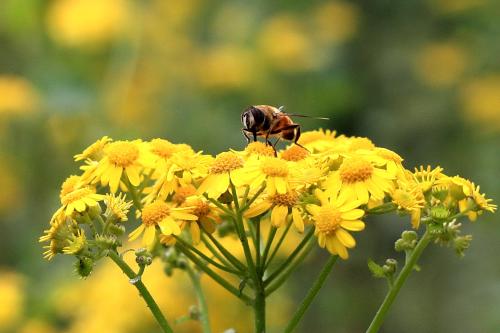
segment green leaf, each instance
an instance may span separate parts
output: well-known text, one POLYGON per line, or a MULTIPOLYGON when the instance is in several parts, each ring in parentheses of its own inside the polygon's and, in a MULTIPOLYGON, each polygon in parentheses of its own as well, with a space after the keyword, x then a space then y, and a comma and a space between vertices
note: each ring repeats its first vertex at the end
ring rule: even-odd
POLYGON ((372 275, 376 278, 385 278, 385 276, 383 268, 372 260, 373 259, 368 259, 368 262, 367 262, 369 270, 371 271, 372 275))

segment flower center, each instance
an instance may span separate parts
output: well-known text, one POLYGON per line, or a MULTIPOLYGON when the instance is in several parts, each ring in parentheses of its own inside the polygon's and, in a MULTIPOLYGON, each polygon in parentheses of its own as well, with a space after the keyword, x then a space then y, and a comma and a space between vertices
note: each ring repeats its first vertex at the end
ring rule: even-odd
POLYGON ((170 214, 170 208, 167 203, 160 201, 156 201, 144 207, 142 213, 142 220, 144 225, 148 226, 152 226, 157 224, 170 214))
POLYGON ((194 203, 195 209, 194 207, 193 214, 201 218, 208 215, 210 212, 210 207, 208 203, 201 201, 203 200, 198 200, 198 201, 194 203))
POLYGON ((363 159, 359 158, 354 159, 352 158, 344 160, 339 170, 341 180, 346 183, 353 183, 365 181, 371 177, 373 173, 373 166, 367 161, 363 159))
POLYGON ((355 137, 350 139, 350 150, 353 151, 360 149, 363 149, 370 150, 376 147, 375 146, 371 140, 367 138, 363 137, 355 137))
POLYGON ((255 154, 265 156, 274 156, 274 150, 272 147, 261 142, 256 141, 249 144, 247 146, 244 151, 250 154, 255 154))
POLYGON ((270 160, 263 161, 261 165, 261 168, 262 172, 268 176, 275 177, 285 177, 287 176, 289 172, 288 167, 285 161, 277 159, 268 159, 270 160))
POLYGON ((271 202, 275 205, 292 207, 293 206, 297 203, 298 199, 298 195, 294 192, 289 192, 285 194, 279 194, 277 193, 272 196, 269 198, 271 202))
POLYGON ((125 168, 132 164, 138 159, 139 155, 139 150, 137 146, 133 143, 126 141, 118 141, 111 143, 106 147, 106 151, 109 159, 111 163, 115 164, 117 166, 125 168))
POLYGON ((176 145, 166 140, 162 139, 154 139, 150 142, 151 150, 155 155, 156 155, 161 157, 165 159, 167 159, 172 156, 172 154, 176 152, 178 149, 176 145))
POLYGON ((61 201, 63 197, 77 189, 80 181, 80 177, 75 175, 71 175, 64 181, 61 187, 60 196, 61 201))
POLYGON ((243 167, 243 160, 239 156, 234 153, 230 152, 224 152, 217 155, 217 156, 210 170, 210 173, 215 174, 220 174, 228 172, 243 167))
POLYGON ((63 205, 68 205, 89 195, 95 193, 91 188, 85 187, 86 188, 77 189, 69 193, 68 193, 61 198, 61 201, 63 205))
POLYGON ((196 189, 195 187, 191 185, 186 185, 188 186, 184 186, 177 189, 172 199, 173 202, 177 204, 181 204, 185 202, 186 198, 196 193, 196 189))
POLYGON ((295 145, 286 150, 281 154, 281 158, 288 161, 297 161, 305 159, 309 154, 309 152, 305 149, 301 147, 295 145))
POLYGON ((342 220, 341 217, 341 213, 332 207, 328 206, 322 206, 319 212, 316 216, 316 222, 315 224, 319 231, 327 235, 331 235, 339 226, 342 220))

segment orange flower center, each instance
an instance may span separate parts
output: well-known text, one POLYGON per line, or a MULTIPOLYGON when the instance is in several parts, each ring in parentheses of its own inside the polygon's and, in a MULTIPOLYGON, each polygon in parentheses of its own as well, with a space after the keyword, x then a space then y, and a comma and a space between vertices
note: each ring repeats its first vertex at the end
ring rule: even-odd
POLYGON ((139 150, 136 144, 126 141, 117 141, 112 143, 111 143, 106 147, 106 151, 109 159, 111 163, 115 164, 116 166, 125 168, 131 165, 138 159, 139 155, 139 150))
POLYGON ((160 201, 156 201, 144 207, 142 213, 142 220, 144 225, 148 226, 152 226, 157 224, 163 220, 166 217, 170 215, 170 208, 167 203, 160 201))
POLYGON ((372 176, 374 169, 370 162, 360 158, 354 159, 346 159, 342 164, 339 170, 341 180, 346 183, 353 183, 360 182, 364 181, 368 179, 372 176))
POLYGON ((179 205, 185 202, 186 198, 196 193, 196 188, 192 185, 186 185, 188 186, 181 187, 177 189, 172 199, 173 202, 179 205))
POLYGON ((309 152, 305 149, 299 146, 295 145, 282 152, 281 158, 288 161, 297 161, 305 159, 309 154, 309 152))
POLYGON ((209 204, 201 200, 198 200, 198 201, 194 203, 194 207, 193 214, 199 217, 200 218, 207 216, 210 212, 210 208, 209 204))
POLYGON ((270 159, 262 162, 261 168, 262 172, 268 176, 275 177, 285 177, 287 176, 289 172, 287 163, 285 161, 277 159, 270 159))
POLYGON ((239 156, 232 152, 224 152, 217 155, 217 156, 211 168, 210 169, 210 173, 215 174, 219 174, 226 173, 233 170, 243 167, 243 160, 239 156))
POLYGON ((250 154, 255 154, 265 156, 274 156, 274 150, 272 147, 261 142, 256 141, 249 144, 247 146, 244 151, 250 154))
POLYGON ((161 157, 165 159, 167 159, 173 155, 177 150, 178 152, 178 147, 174 144, 166 140, 162 139, 154 139, 150 142, 151 150, 155 155, 156 155, 161 157))
POLYGON ((294 192, 289 192, 285 194, 279 194, 277 193, 272 196, 269 198, 271 202, 275 205, 292 207, 293 206, 297 203, 298 199, 298 195, 294 192))
POLYGON ((91 188, 85 187, 86 188, 77 189, 69 193, 68 193, 61 198, 61 203, 64 205, 68 205, 83 198, 88 195, 96 193, 91 188))
POLYGON ((341 217, 341 213, 337 210, 332 207, 328 206, 322 206, 319 211, 315 218, 315 224, 317 229, 322 233, 329 235, 333 234, 334 232, 339 226, 342 220, 341 217))

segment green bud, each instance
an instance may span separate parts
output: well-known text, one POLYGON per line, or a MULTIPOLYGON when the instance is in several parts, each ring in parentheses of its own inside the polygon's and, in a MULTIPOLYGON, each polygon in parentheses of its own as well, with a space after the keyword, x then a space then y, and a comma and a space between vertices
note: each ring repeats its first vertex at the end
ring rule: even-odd
POLYGON ((114 235, 119 236, 123 235, 126 231, 125 227, 123 225, 111 224, 110 224, 108 228, 109 232, 114 235))
POLYGON ((395 249, 397 252, 401 252, 405 251, 412 250, 414 249, 417 243, 418 235, 415 231, 404 231, 401 236, 401 238, 396 241, 395 244, 395 249))
POLYGON ((135 251, 136 257, 136 261, 138 265, 143 266, 147 266, 151 264, 152 262, 152 257, 151 253, 146 250, 148 249, 142 248, 139 249, 135 251))
POLYGON ((92 258, 86 257, 80 257, 75 263, 74 265, 76 273, 81 277, 84 278, 88 277, 91 273, 93 269, 94 264, 94 260, 92 258))
POLYGON ((164 272, 168 277, 169 275, 169 277, 173 275, 173 270, 174 268, 172 264, 170 263, 166 263, 164 267, 164 272))
POLYGON ((97 218, 97 217, 101 215, 102 211, 102 210, 99 204, 98 204, 94 206, 90 206, 88 209, 88 213, 90 217, 92 220, 97 218))
POLYGON ((436 199, 442 202, 447 198, 449 193, 447 188, 443 187, 436 187, 432 189, 432 196, 436 199))
POLYGON ((432 207, 431 210, 430 214, 433 220, 439 221, 443 221, 447 220, 450 216, 450 211, 446 208, 442 206, 434 206, 436 207, 432 207))
POLYGON ((385 265, 382 266, 382 270, 383 270, 385 276, 389 277, 393 275, 396 271, 398 262, 394 259, 389 258, 389 259, 386 260, 385 265))
POLYGON ((449 193, 451 197, 457 201, 461 200, 465 198, 465 194, 464 194, 462 186, 460 186, 456 184, 452 184, 449 189, 449 193))
POLYGON ((385 273, 382 267, 376 263, 371 259, 369 259, 368 262, 368 267, 374 278, 383 278, 385 277, 385 273))
POLYGON ((187 267, 188 263, 184 258, 179 258, 176 263, 178 268, 183 269, 185 269, 187 267))

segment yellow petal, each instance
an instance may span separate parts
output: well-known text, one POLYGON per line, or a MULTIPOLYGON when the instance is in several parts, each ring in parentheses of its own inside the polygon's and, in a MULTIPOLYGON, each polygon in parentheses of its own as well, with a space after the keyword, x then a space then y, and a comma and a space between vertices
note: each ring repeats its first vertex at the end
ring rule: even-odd
POLYGON ((341 225, 341 227, 347 230, 354 231, 359 231, 364 230, 365 226, 364 222, 357 220, 353 221, 342 221, 340 225, 341 225))
POLYGON ((354 187, 357 198, 363 203, 367 203, 369 199, 369 195, 367 187, 361 182, 356 182, 355 184, 354 182, 354 187))
POLYGON ((246 218, 250 218, 261 215, 262 214, 271 208, 272 204, 272 203, 266 200, 264 200, 252 206, 247 210, 245 211, 244 216, 246 218))
POLYGON ((280 194, 286 194, 288 188, 287 183, 285 179, 281 177, 274 177, 275 187, 276 185, 276 191, 280 194))
POLYGON ((198 216, 192 214, 176 211, 172 211, 171 214, 171 216, 177 219, 184 220, 191 220, 193 221, 198 219, 198 216))
POLYGON ((292 210, 292 215, 295 228, 301 233, 305 232, 304 231, 304 223, 300 212, 297 208, 293 207, 292 210))
POLYGON ((288 207, 286 206, 276 206, 272 209, 271 216, 271 221, 274 226, 279 227, 285 224, 287 215, 288 215, 288 207))
POLYGON ((341 214, 341 218, 345 220, 356 220, 360 218, 364 215, 364 211, 360 209, 355 209, 348 211, 341 214))
POLYGON ((193 222, 191 223, 190 224, 190 230, 194 246, 200 243, 200 229, 197 222, 193 222))
POLYGON ((165 235, 171 235, 173 231, 171 227, 171 224, 165 219, 158 223, 158 225, 160 228, 162 234, 165 235))
POLYGON ((80 199, 81 200, 76 200, 73 204, 75 208, 78 212, 82 212, 86 210, 86 206, 84 201, 80 199))
POLYGON ((141 235, 145 228, 145 227, 142 223, 140 226, 135 229, 135 230, 130 233, 128 238, 130 242, 136 239, 141 235))
POLYGON ((133 166, 128 166, 125 171, 130 182, 133 186, 137 186, 140 185, 140 177, 138 168, 133 166))
POLYGON ((120 182, 121 176, 123 169, 120 167, 113 167, 110 172, 111 172, 110 177, 109 185, 111 193, 115 193, 117 190, 120 182))
POLYGON ((146 229, 145 230, 142 242, 145 247, 150 248, 154 245, 156 230, 155 226, 148 226, 144 228, 146 229))
POLYGON ((336 231, 336 236, 338 239, 345 247, 350 248, 354 247, 356 244, 355 240, 348 232, 341 228, 338 228, 336 231))

